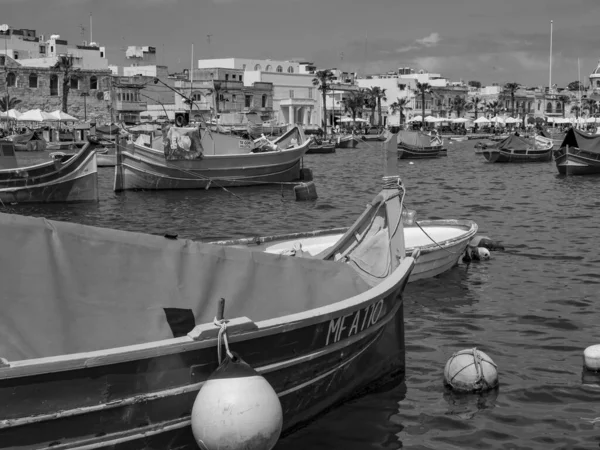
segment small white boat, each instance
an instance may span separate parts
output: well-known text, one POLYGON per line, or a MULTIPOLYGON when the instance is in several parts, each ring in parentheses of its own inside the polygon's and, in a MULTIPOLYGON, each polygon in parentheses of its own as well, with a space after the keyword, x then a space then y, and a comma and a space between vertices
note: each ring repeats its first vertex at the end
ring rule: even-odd
MULTIPOLYGON (((404 234, 406 245, 406 254, 409 255, 418 248, 421 254, 410 276, 409 282, 436 276, 455 266, 463 255, 469 242, 477 234, 478 227, 476 223, 470 220, 461 220, 447 219, 445 220, 426 220, 418 221, 418 225, 414 223, 404 223, 404 234)), ((280 254, 319 259, 323 255, 342 238, 348 228, 335 228, 331 229, 270 236, 211 242, 212 244, 236 246, 269 253, 280 254)))

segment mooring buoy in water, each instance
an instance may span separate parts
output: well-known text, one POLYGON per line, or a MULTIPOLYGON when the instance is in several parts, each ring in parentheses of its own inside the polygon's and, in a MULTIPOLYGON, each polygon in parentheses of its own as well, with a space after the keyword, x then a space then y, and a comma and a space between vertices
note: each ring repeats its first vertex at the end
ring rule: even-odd
POLYGON ((584 364, 586 369, 594 371, 600 371, 600 344, 596 344, 598 345, 594 345, 587 347, 584 351, 584 364))
POLYGON ((444 384, 457 391, 462 392, 477 392, 489 390, 498 386, 499 382, 497 369, 496 365, 488 355, 481 351, 474 348, 462 350, 453 354, 446 364, 444 371, 444 384))
POLYGON ((472 247, 469 245, 466 249, 462 261, 468 263, 473 260, 477 261, 484 260, 489 260, 491 256, 490 252, 487 248, 479 247, 472 247))
POLYGON ((315 182, 311 181, 308 182, 304 182, 294 186, 294 190, 295 196, 298 201, 314 200, 318 198, 315 182))

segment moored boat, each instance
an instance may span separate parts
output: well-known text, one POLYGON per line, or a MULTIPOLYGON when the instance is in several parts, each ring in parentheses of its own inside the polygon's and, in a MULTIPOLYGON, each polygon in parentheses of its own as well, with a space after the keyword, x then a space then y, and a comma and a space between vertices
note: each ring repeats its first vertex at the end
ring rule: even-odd
POLYGON ((52 161, 30 166, 18 167, 14 153, 14 144, 10 141, 0 141, 1 156, 0 167, 4 167, 0 171, 0 201, 4 203, 34 203, 98 201, 98 193, 96 155, 95 151, 99 145, 96 141, 89 139, 87 144, 75 154, 54 153, 52 161))
POLYGON ((337 136, 335 144, 336 148, 356 148, 358 141, 356 137, 352 134, 348 134, 350 135, 341 135, 337 136))
POLYGON ((446 155, 447 153, 442 140, 439 136, 433 136, 417 131, 413 131, 401 130, 398 135, 398 158, 403 159, 422 159, 435 158, 446 155))
POLYGON ((4 312, 0 318, 3 331, 12 338, 0 340, 0 450, 77 449, 129 450, 197 448, 190 429, 192 406, 200 388, 219 364, 217 345, 222 345, 219 331, 225 329, 230 348, 267 379, 277 393, 283 409, 283 433, 287 433, 340 402, 391 377, 402 379, 405 369, 402 294, 416 260, 405 255, 401 215, 404 190, 398 177, 385 176, 383 190, 322 260, 290 257, 221 246, 0 213, 2 246, 7 264, 0 277, 5 290, 4 312), (37 275, 36 283, 16 283, 23 266, 37 275), (225 322, 213 320, 219 297, 225 298, 225 322))
POLYGON ((544 162, 551 161, 552 157, 552 140, 541 136, 535 136, 532 140, 515 135, 511 135, 495 145, 487 146, 482 146, 474 152, 480 154, 489 162, 493 163, 522 162, 544 162))
POLYGON ((138 143, 118 146, 114 190, 143 189, 153 190, 166 189, 202 189, 213 187, 243 186, 294 181, 300 179, 300 161, 306 152, 311 141, 304 136, 301 128, 294 127, 281 136, 272 141, 262 138, 252 142, 232 135, 225 135, 205 130, 201 137, 199 129, 171 127, 163 131, 163 139, 152 141, 151 146, 138 143))
MULTIPOLYGON (((475 222, 468 220, 460 220, 447 219, 443 220, 427 220, 419 221, 418 225, 412 221, 404 222, 404 235, 407 255, 411 254, 418 248, 420 255, 410 276, 409 282, 436 276, 454 267, 462 256, 469 242, 477 232, 478 228, 475 222)), ((231 240, 215 241, 214 244, 235 246, 263 252, 313 258, 323 255, 325 250, 331 247, 347 232, 347 228, 333 228, 330 229, 270 236, 231 240)))
POLYGON ((575 128, 570 128, 558 150, 554 150, 553 154, 558 172, 563 175, 575 175, 600 174, 600 135, 592 134, 584 132, 575 128))
POLYGON ((309 154, 322 154, 335 153, 336 145, 334 142, 330 142, 326 140, 324 141, 317 139, 313 139, 306 153, 309 154))

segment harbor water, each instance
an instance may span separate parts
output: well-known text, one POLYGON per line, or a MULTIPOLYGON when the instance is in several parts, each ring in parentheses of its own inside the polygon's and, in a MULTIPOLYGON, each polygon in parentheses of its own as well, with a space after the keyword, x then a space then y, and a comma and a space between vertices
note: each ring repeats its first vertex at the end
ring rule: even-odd
MULTIPOLYGON (((559 177, 554 163, 491 164, 474 154, 474 141, 449 143, 448 157, 420 161, 398 160, 398 169, 406 187, 406 206, 417 211, 417 219, 455 218, 476 220, 481 234, 503 242, 507 250, 493 252, 491 261, 464 263, 438 277, 409 284, 405 293, 406 348, 407 380, 347 403, 278 443, 276 449, 480 449, 588 449, 600 447, 600 375, 584 372, 582 354, 587 346, 600 343, 600 266, 598 225, 600 221, 600 177, 559 177), (442 384, 444 364, 457 350, 476 347, 488 354, 499 367, 500 388, 485 395, 455 396, 442 384)), ((202 191, 125 192, 116 195, 112 190, 114 168, 99 168, 101 198, 98 204, 6 205, 6 211, 111 228, 159 234, 175 232, 182 238, 210 240, 349 226, 379 190, 383 166, 381 144, 366 143, 355 149, 338 149, 336 154, 306 155, 304 165, 312 169, 319 197, 315 202, 296 202, 290 185, 202 191)), ((39 154, 19 154, 21 161, 39 158, 39 154)))

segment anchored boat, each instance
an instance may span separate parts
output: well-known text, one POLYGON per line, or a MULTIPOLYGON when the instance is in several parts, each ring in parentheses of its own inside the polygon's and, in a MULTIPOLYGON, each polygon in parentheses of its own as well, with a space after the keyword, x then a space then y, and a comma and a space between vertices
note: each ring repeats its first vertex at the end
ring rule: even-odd
POLYGON ((567 133, 559 149, 553 152, 555 161, 559 174, 568 175, 575 175, 596 174, 600 173, 600 136, 595 134, 590 134, 572 127, 567 133))
POLYGON ((229 134, 222 134, 205 130, 201 137, 199 129, 171 127, 163 132, 163 139, 153 141, 150 146, 137 142, 124 146, 118 145, 114 190, 143 189, 153 190, 166 189, 201 189, 219 186, 242 186, 292 181, 300 179, 300 161, 308 149, 310 142, 304 135, 301 128, 294 127, 273 141, 263 138, 254 141, 245 139, 229 134))
POLYGON ((52 154, 54 160, 32 166, 18 167, 15 155, 14 142, 0 140, 0 168, 0 197, 0 201, 4 203, 37 203, 60 202, 98 201, 96 150, 99 145, 97 141, 88 138, 87 144, 75 154, 66 154, 59 152, 52 154))
POLYGON ((487 161, 492 163, 523 162, 544 162, 551 161, 553 144, 552 140, 541 136, 536 136, 532 139, 528 139, 515 135, 511 135, 495 145, 487 146, 482 144, 480 148, 474 152, 483 156, 487 161))
POLYGON ((404 335, 402 294, 419 252, 406 258, 401 215, 404 189, 398 177, 385 176, 383 188, 353 225, 321 259, 299 258, 222 246, 0 213, 0 234, 5 262, 0 278, 5 293, 0 328, 7 338, 0 341, 0 449, 126 450, 197 448, 190 427, 192 406, 200 388, 218 365, 219 330, 226 331, 230 348, 267 379, 276 392, 283 408, 283 429, 285 434, 360 391, 404 375, 404 335), (213 322, 219 298, 225 298, 225 322, 213 322), (23 267, 36 276, 35 282, 23 282, 23 267))
POLYGON ((433 136, 417 131, 408 131, 404 130, 399 132, 398 137, 398 158, 403 159, 421 159, 436 158, 447 154, 447 149, 444 148, 442 139, 437 136, 433 136))

